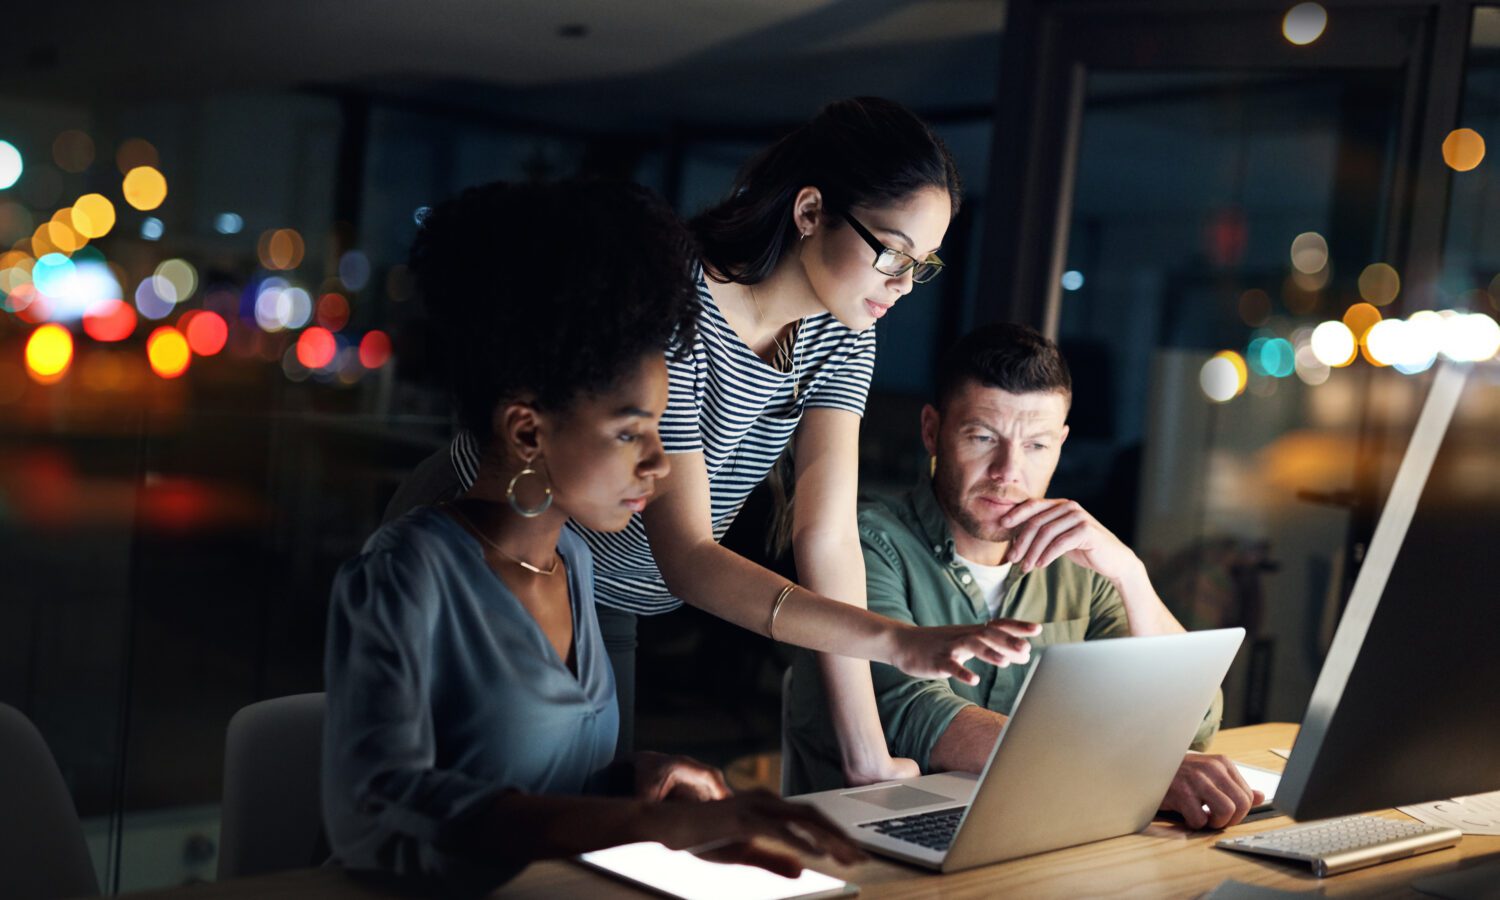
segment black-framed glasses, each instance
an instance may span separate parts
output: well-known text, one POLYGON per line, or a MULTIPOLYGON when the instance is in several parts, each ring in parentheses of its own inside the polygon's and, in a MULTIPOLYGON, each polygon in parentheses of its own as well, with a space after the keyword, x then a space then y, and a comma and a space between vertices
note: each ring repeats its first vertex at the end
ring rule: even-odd
POLYGON ((908 254, 886 246, 872 233, 847 211, 840 214, 877 255, 873 267, 880 273, 891 277, 900 276, 911 270, 914 283, 924 283, 929 281, 942 271, 944 264, 935 254, 931 254, 924 260, 920 261, 908 254))

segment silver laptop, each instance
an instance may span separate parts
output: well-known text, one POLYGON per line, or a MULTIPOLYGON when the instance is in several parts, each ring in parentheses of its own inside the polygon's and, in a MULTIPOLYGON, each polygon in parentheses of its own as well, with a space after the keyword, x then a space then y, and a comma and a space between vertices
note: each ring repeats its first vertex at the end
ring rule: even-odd
POLYGON ((930 868, 950 872, 1140 831, 1151 821, 1242 641, 1244 629, 1232 628, 1175 635, 1116 639, 1054 645, 1039 649, 1010 717, 982 774, 942 773, 864 787, 807 794, 795 799, 815 805, 867 849, 930 868))

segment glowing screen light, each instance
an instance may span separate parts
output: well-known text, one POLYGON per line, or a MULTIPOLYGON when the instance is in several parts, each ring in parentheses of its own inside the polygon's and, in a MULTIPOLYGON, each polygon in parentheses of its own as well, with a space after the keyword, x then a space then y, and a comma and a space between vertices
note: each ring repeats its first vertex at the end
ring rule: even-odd
POLYGON ((55 383, 65 375, 72 361, 74 350, 72 336, 66 328, 55 324, 46 324, 36 329, 28 339, 25 349, 25 357, 28 374, 38 383, 47 384, 55 383))
POLYGON ((16 147, 7 141, 0 140, 0 190, 8 189, 14 185, 22 175, 24 168, 22 157, 16 147))
POLYGON ((1328 16, 1324 7, 1315 2, 1305 2, 1293 6, 1284 16, 1282 26, 1283 36, 1292 44, 1302 46, 1310 44, 1318 39, 1326 28, 1328 16))
POLYGON ((191 361, 191 352, 188 342, 181 332, 170 326, 161 326, 152 332, 146 343, 148 361, 154 373, 165 379, 176 378, 186 372, 191 361))
POLYGON ((149 166, 139 166, 126 173, 122 185, 122 189, 126 202, 136 209, 143 211, 154 210, 164 202, 167 194, 167 181, 158 170, 149 166))

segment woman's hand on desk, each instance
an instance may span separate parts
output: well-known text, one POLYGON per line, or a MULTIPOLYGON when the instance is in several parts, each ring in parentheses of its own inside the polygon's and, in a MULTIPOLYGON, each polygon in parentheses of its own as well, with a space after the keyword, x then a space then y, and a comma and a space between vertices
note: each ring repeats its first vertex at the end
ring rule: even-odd
POLYGON ((720 800, 698 803, 661 803, 646 807, 642 834, 673 849, 686 849, 710 861, 753 865, 787 877, 796 877, 804 868, 798 855, 829 856, 844 866, 866 860, 866 855, 843 834, 839 827, 808 805, 787 802, 762 788, 720 800))
POLYGON ((920 678, 955 678, 966 684, 974 685, 980 677, 962 664, 972 657, 1000 667, 1029 662, 1031 647, 1028 638, 1040 633, 1040 625, 1011 619, 999 619, 980 625, 966 625, 919 627, 908 626, 897 634, 897 648, 891 660, 892 665, 906 674, 920 678))
POLYGON ((1250 788, 1232 761, 1221 755, 1189 752, 1183 761, 1161 805, 1161 809, 1177 813, 1191 829, 1223 829, 1240 823, 1253 807, 1264 802, 1264 794, 1250 788))
POLYGON ((685 756, 671 755, 648 751, 635 753, 633 760, 635 772, 635 796, 651 802, 667 800, 686 800, 707 801, 724 799, 731 795, 721 770, 685 756))

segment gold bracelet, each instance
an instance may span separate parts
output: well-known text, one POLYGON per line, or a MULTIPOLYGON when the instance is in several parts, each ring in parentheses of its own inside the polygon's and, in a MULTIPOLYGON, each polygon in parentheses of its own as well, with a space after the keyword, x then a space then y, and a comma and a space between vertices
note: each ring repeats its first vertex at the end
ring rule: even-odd
POLYGON ((781 591, 774 602, 770 612, 767 631, 768 636, 775 641, 774 632, 774 624, 782 606, 787 599, 796 588, 795 583, 788 583, 781 591))

